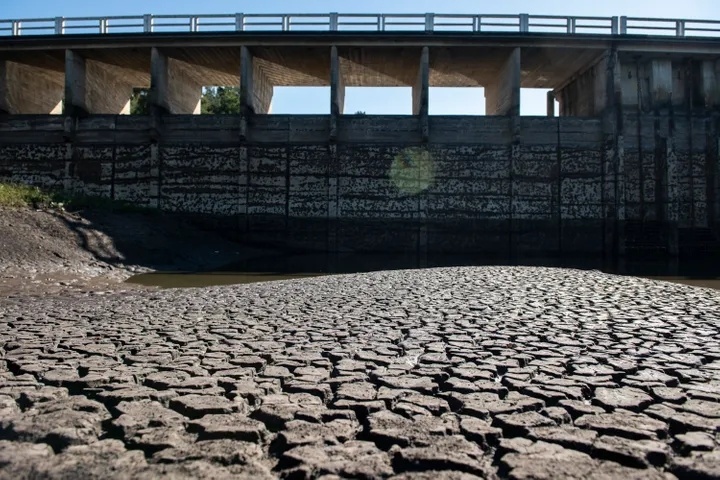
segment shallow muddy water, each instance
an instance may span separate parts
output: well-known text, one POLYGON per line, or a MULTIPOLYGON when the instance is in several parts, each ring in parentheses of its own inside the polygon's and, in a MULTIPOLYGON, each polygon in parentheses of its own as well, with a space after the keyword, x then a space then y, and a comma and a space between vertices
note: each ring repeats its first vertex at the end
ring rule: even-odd
POLYGON ((334 274, 366 272, 382 270, 407 269, 448 266, 511 265, 551 266, 601 270, 608 273, 637 276, 702 287, 720 289, 720 262, 714 259, 673 262, 647 260, 618 262, 609 265, 597 260, 575 259, 527 259, 519 260, 479 258, 467 255, 459 256, 436 256, 425 259, 419 259, 412 255, 392 254, 295 254, 291 255, 258 257, 237 263, 232 263, 217 271, 203 272, 156 272, 137 275, 128 279, 129 283, 166 288, 179 288, 251 283, 302 278, 334 274))

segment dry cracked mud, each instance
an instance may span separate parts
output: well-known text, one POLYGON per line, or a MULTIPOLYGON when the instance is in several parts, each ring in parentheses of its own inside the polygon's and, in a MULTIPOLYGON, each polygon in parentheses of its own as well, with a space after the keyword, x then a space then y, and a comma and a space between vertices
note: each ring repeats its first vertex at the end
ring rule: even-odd
POLYGON ((720 292, 635 278, 564 269, 517 267, 479 267, 380 272, 228 287, 119 293, 58 298, 14 298, 0 301, 0 478, 33 478, 326 478, 464 479, 469 478, 620 478, 625 479, 720 478, 720 292))

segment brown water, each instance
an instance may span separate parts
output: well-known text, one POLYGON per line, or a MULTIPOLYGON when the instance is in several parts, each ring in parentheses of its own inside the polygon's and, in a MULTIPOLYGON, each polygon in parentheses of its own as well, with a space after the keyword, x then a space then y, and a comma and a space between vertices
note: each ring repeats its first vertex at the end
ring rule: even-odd
POLYGON ((448 266, 479 265, 524 265, 551 266, 601 270, 610 273, 637 276, 671 282, 720 290, 720 261, 713 259, 672 262, 650 260, 605 264, 598 260, 577 259, 527 259, 523 260, 491 259, 467 255, 453 255, 436 256, 420 260, 413 255, 393 254, 298 254, 260 257, 229 265, 217 271, 203 272, 160 272, 141 274, 130 278, 127 282, 165 288, 180 288, 252 283, 303 278, 343 273, 353 273, 385 270, 448 266))

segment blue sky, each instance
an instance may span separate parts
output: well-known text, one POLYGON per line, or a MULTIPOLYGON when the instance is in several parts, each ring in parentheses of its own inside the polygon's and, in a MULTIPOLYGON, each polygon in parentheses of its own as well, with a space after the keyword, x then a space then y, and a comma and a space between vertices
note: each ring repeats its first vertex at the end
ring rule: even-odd
MULTIPOLYGON (((502 1, 458 0, 350 0, 346 1, 314 0, 125 0, 105 2, 94 0, 0 0, 0 18, 41 18, 61 16, 99 16, 152 14, 257 13, 418 13, 433 12, 438 13, 515 14, 520 13, 558 15, 655 17, 720 19, 720 0, 590 0, 576 0, 572 2, 565 0, 506 0, 502 1)), ((346 92, 345 113, 352 113, 359 110, 371 113, 411 114, 411 96, 409 88, 352 88, 346 92)), ((326 88, 277 88, 272 103, 272 113, 329 113, 329 94, 326 88)), ((484 95, 482 89, 446 89, 432 88, 430 94, 430 114, 484 114, 484 95)), ((521 98, 521 112, 525 115, 543 115, 545 111, 545 91, 523 90, 521 98)))

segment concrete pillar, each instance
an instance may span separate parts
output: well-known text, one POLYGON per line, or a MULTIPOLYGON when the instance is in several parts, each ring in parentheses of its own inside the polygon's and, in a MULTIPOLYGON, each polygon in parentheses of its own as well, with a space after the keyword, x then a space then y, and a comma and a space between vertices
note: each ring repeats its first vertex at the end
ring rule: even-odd
POLYGON ((670 107, 672 103, 673 87, 673 70, 671 60, 653 60, 648 64, 649 88, 649 95, 650 107, 654 109, 670 107))
POLYGON ((421 53, 418 71, 415 83, 412 88, 413 104, 413 115, 427 116, 429 108, 429 47, 423 47, 421 53))
POLYGON ((273 94, 273 85, 254 59, 252 54, 247 47, 243 46, 241 50, 240 81, 240 99, 241 111, 243 115, 254 114, 265 114, 269 113, 273 94))
POLYGON ((715 108, 720 107, 720 60, 707 60, 701 62, 699 76, 700 90, 704 103, 704 107, 709 108, 715 108))
POLYGON ((605 91, 603 96, 605 100, 604 109, 600 112, 603 126, 603 195, 605 204, 603 209, 604 213, 604 245, 605 255, 608 260, 623 256, 625 252, 625 178, 624 153, 624 135, 622 93, 622 67, 619 63, 617 51, 611 50, 606 53, 604 60, 595 68, 595 75, 602 75, 605 91))
POLYGON ((192 74, 193 66, 180 60, 169 57, 157 48, 153 47, 151 53, 151 86, 149 100, 151 110, 159 113, 182 114, 200 114, 202 91, 202 83, 192 74))
POLYGON ((13 114, 62 114, 62 108, 64 89, 64 80, 62 72, 55 71, 10 61, 0 60, 0 113, 13 114))
POLYGON ((340 64, 337 47, 332 45, 331 49, 330 74, 331 103, 331 115, 335 116, 343 114, 344 110, 345 86, 344 76, 340 64))
POLYGON ((66 50, 65 57, 65 100, 64 111, 68 114, 130 114, 130 100, 134 86, 126 69, 116 66, 85 58, 77 52, 72 50, 66 50))
POLYGON ((556 93, 553 91, 548 91, 547 93, 546 104, 546 115, 549 117, 555 117, 555 97, 556 93))
POLYGON ((520 55, 520 48, 513 48, 498 73, 498 77, 494 83, 485 86, 486 108, 486 115, 502 115, 517 116, 520 112, 520 83, 521 79, 520 74, 521 70, 520 55))

